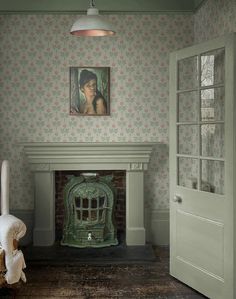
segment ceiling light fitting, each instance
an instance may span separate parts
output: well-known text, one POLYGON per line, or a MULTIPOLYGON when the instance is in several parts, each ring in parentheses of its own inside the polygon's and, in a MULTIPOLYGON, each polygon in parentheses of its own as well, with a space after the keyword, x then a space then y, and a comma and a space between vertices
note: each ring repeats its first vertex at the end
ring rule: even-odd
POLYGON ((83 16, 78 19, 73 25, 70 32, 72 35, 81 36, 110 36, 115 34, 115 32, 112 25, 105 21, 101 15, 99 15, 99 11, 95 6, 94 0, 90 0, 90 5, 87 11, 87 16, 83 16))

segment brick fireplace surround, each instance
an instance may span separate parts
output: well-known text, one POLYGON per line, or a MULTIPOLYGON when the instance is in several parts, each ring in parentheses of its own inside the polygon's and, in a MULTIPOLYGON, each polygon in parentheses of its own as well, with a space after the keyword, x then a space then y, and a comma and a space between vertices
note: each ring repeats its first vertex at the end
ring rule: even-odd
POLYGON ((34 189, 35 214, 34 223, 33 242, 35 246, 49 246, 54 244, 55 240, 55 171, 114 171, 116 170, 125 171, 126 175, 126 241, 127 246, 136 245, 144 245, 146 240, 144 224, 144 172, 147 168, 151 153, 155 143, 23 143, 24 150, 34 175, 35 182, 34 189))

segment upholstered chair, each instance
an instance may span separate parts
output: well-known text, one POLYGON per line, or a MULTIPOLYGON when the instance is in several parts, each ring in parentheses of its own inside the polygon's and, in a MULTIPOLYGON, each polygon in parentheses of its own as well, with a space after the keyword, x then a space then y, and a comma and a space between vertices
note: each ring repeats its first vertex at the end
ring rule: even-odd
POLYGON ((19 282, 21 278, 25 283, 26 281, 25 275, 22 269, 26 268, 23 254, 21 250, 18 250, 18 241, 25 235, 26 231, 26 227, 23 221, 14 216, 9 214, 9 161, 4 160, 1 165, 1 204, 0 227, 0 286, 7 284, 13 284, 19 282))

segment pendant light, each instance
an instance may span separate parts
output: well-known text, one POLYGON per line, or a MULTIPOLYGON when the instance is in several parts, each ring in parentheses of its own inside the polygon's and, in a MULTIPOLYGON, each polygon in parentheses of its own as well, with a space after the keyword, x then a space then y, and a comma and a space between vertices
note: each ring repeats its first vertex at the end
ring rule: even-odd
POLYGON ((83 16, 78 19, 73 25, 70 32, 72 35, 81 36, 110 36, 115 34, 115 32, 112 25, 105 21, 101 15, 99 15, 99 11, 95 6, 94 0, 90 0, 90 6, 87 11, 87 16, 83 16))

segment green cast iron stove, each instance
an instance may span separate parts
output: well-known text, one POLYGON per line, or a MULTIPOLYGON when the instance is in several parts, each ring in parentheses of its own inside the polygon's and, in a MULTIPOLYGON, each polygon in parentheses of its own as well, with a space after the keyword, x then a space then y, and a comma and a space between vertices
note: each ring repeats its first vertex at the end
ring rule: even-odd
POLYGON ((77 177, 73 175, 65 187, 64 199, 65 213, 63 235, 61 243, 63 245, 78 247, 82 248, 85 247, 104 247, 118 244, 113 218, 114 210, 114 188, 112 184, 112 176, 106 176, 100 177, 95 174, 85 174, 77 177))

